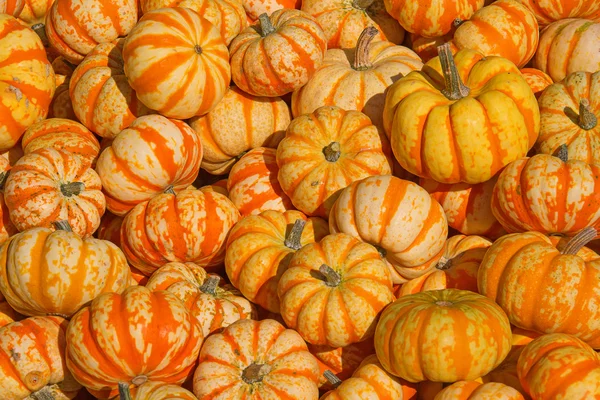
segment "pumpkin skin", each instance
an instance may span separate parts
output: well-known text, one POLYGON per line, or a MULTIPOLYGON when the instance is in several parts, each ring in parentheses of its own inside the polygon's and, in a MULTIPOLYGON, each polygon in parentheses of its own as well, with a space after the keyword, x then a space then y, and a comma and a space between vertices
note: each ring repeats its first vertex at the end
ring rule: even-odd
POLYGON ((500 307, 491 300, 473 292, 454 289, 427 291, 401 297, 384 310, 378 322, 375 334, 375 345, 376 353, 383 367, 389 372, 410 382, 419 382, 427 380, 438 382, 454 382, 460 380, 473 380, 491 371, 506 357, 511 347, 511 332, 508 319, 500 307))
POLYGON ((303 0, 241 0, 249 20, 254 21, 258 19, 259 15, 266 13, 270 15, 275 11, 284 8, 292 9, 295 8, 299 9, 303 0))
POLYGON ((26 318, 15 311, 6 300, 4 296, 0 292, 0 327, 5 326, 13 322, 26 318))
POLYGON ((100 225, 95 234, 98 239, 107 240, 113 243, 120 248, 120 231, 123 220, 123 217, 117 216, 109 212, 106 212, 101 219, 100 225))
POLYGON ((286 131, 286 135, 277 148, 278 180, 283 190, 290 198, 294 206, 299 210, 311 216, 327 217, 339 191, 353 182, 370 176, 391 174, 391 164, 385 151, 383 138, 365 114, 357 111, 347 111, 335 106, 322 106, 312 113, 299 116, 293 120, 286 131))
POLYGON ((249 300, 274 313, 280 313, 279 299, 277 295, 277 285, 281 276, 287 268, 292 254, 302 247, 312 242, 319 241, 329 233, 326 222, 320 218, 310 218, 297 210, 290 210, 283 212, 269 210, 257 215, 252 215, 242 218, 231 230, 227 239, 225 261, 225 269, 230 282, 249 300), (306 222, 300 232, 293 230, 293 225, 297 224, 297 219, 306 222))
POLYGON ((138 117, 153 112, 136 98, 136 93, 129 84, 123 70, 123 64, 122 51, 124 38, 113 42, 100 44, 90 51, 73 72, 69 84, 69 91, 74 112, 78 119, 89 129, 102 137, 113 138, 120 132, 127 127, 138 117))
POLYGON ((90 51, 100 43, 110 42, 120 37, 126 36, 136 24, 138 17, 138 6, 136 0, 84 0, 78 3, 74 0, 55 1, 46 16, 45 32, 51 47, 73 64, 79 64, 90 51))
POLYGON ((283 191, 277 179, 278 168, 276 160, 276 150, 264 147, 259 147, 244 154, 231 170, 227 182, 227 187, 229 198, 240 212, 242 216, 259 214, 265 210, 285 211, 294 208, 289 198, 283 191))
POLYGON ((556 333, 541 336, 525 346, 519 358, 517 367, 519 378, 524 389, 535 399, 549 398, 562 399, 595 399, 600 393, 600 356, 582 341, 570 335, 556 333))
POLYGON ((116 215, 123 216, 137 204, 148 200, 171 186, 177 191, 184 189, 196 180, 202 159, 203 149, 199 137, 190 127, 183 122, 158 115, 148 115, 137 118, 128 128, 124 130, 101 152, 96 165, 96 171, 100 177, 107 202, 107 208, 116 215))
MULTIPOLYGON (((419 177, 433 179, 441 183, 465 183, 474 184, 488 181, 507 164, 526 155, 537 139, 540 127, 539 108, 534 94, 514 64, 507 59, 493 56, 485 57, 480 53, 465 48, 454 55, 457 72, 464 84, 471 89, 470 94, 458 93, 455 86, 451 91, 459 100, 451 100, 444 95, 445 87, 440 57, 436 57, 425 64, 422 71, 414 71, 390 86, 387 93, 383 115, 384 127, 391 140, 392 149, 396 158, 402 167, 419 177), (478 127, 474 131, 471 126, 478 127)), ((442 56, 452 65, 450 53, 442 48, 442 56)))
POLYGON ((61 56, 60 56, 52 61, 52 67, 55 73, 56 81, 56 90, 49 107, 48 118, 60 118, 78 121, 74 111, 71 99, 69 93, 69 88, 70 78, 73 72, 76 67, 61 56))
POLYGON ((481 264, 478 274, 478 287, 480 293, 497 302, 507 314, 512 324, 523 329, 546 333, 562 333, 571 334, 583 340, 591 346, 600 349, 599 310, 591 304, 596 301, 594 295, 600 288, 600 262, 598 255, 588 250, 588 254, 582 253, 575 255, 561 253, 548 237, 538 232, 527 232, 506 235, 496 241, 488 250, 481 264), (544 278, 560 276, 569 277, 558 281, 544 278), (518 287, 524 290, 514 290, 518 287))
POLYGON ((55 0, 25 0, 23 3, 23 8, 19 14, 15 15, 22 21, 32 28, 36 33, 38 29, 44 29, 44 25, 46 16, 55 0))
POLYGON ((204 153, 202 168, 213 175, 228 173, 243 153, 257 147, 262 147, 276 148, 283 137, 286 129, 291 121, 290 110, 286 103, 278 97, 269 98, 252 96, 235 87, 231 87, 216 107, 205 116, 190 119, 189 124, 197 133, 203 145, 204 153))
POLYGON ((281 314, 287 326, 297 331, 308 343, 336 347, 342 347, 368 339, 374 334, 375 322, 380 311, 393 300, 391 273, 375 247, 343 233, 327 235, 319 243, 310 243, 299 250, 292 256, 288 267, 279 280, 277 291, 280 302, 281 314), (353 309, 361 309, 360 313, 349 312, 353 309), (327 266, 329 271, 323 269, 323 265, 327 266))
MULTIPOLYGON (((542 71, 538 69, 534 68, 521 68, 521 73, 524 78, 531 88, 535 95, 538 100, 541 95, 545 89, 549 86, 553 84, 553 80, 549 75, 542 71)), ((544 123, 541 122, 540 137, 542 136, 542 130, 544 127, 544 123)), ((542 111, 540 108, 540 119, 542 119, 542 111)))
POLYGON ((65 332, 69 321, 54 315, 53 317, 34 317, 10 324, 0 328, 0 382, 4 399, 22 399, 40 397, 44 396, 58 400, 74 398, 81 387, 73 378, 65 364, 65 332))
POLYGON ((568 75, 565 79, 548 87, 539 98, 541 122, 540 135, 535 147, 543 154, 554 154, 562 144, 566 144, 569 160, 579 160, 592 164, 600 164, 600 126, 597 121, 600 116, 600 73, 592 73, 580 71, 568 75), (585 100, 590 104, 586 107, 585 100))
POLYGON ((199 323, 175 295, 166 291, 152 292, 143 286, 131 286, 121 294, 107 292, 95 298, 90 305, 83 308, 72 318, 66 332, 67 351, 66 356, 67 366, 77 381, 87 388, 92 395, 102 398, 110 398, 118 393, 118 382, 140 383, 146 381, 159 381, 167 383, 180 384, 190 375, 199 353, 203 338, 199 323), (126 348, 127 358, 123 355, 126 348))
POLYGON ((451 31, 453 27, 453 23, 455 19, 465 20, 470 18, 477 10, 484 6, 484 0, 439 0, 424 2, 415 2, 411 0, 384 0, 387 12, 394 18, 399 21, 400 24, 406 31, 426 37, 433 37, 445 35, 451 31))
POLYGON ((458 381, 440 391, 435 397, 434 400, 485 400, 495 398, 505 400, 524 400, 523 395, 513 388, 502 383, 492 382, 482 384, 482 383, 474 381, 458 381))
POLYGON ((48 60, 41 40, 32 30, 18 22, 15 18, 7 14, 0 14, 0 69, 0 113, 3 117, 0 122, 0 151, 4 152, 16 145, 21 136, 29 126, 46 118, 51 101, 56 89, 55 74, 48 60))
POLYGON ((332 389, 336 386, 324 376, 325 371, 329 371, 335 374, 341 381, 350 378, 366 357, 375 354, 373 339, 363 341, 351 344, 347 346, 334 348, 326 345, 316 345, 308 344, 308 349, 316 358, 319 364, 321 370, 320 381, 320 389, 332 389))
POLYGON ((280 9, 267 16, 265 15, 260 22, 245 29, 232 41, 229 47, 232 78, 235 85, 247 93, 259 96, 281 96, 301 87, 313 76, 315 71, 322 63, 327 47, 327 39, 321 27, 315 18, 303 11, 292 9, 280 9))
POLYGON ((600 35, 600 23, 585 19, 567 18, 552 23, 542 30, 539 45, 534 58, 534 66, 546 73, 556 82, 560 82, 568 75, 574 72, 581 71, 594 73, 600 69, 600 55, 593 44, 600 35))
POLYGON ((139 386, 132 388, 130 392, 131 396, 131 400, 164 400, 168 399, 171 400, 175 399, 190 400, 197 400, 193 393, 186 389, 180 386, 156 381, 149 381, 139 386))
POLYGON ((305 343, 298 333, 271 319, 261 321, 240 320, 227 327, 223 332, 209 336, 202 347, 199 358, 199 363, 194 375, 194 392, 199 400, 225 400, 240 397, 248 400, 284 398, 291 400, 312 400, 318 398, 319 367, 316 360, 308 351, 305 343))
POLYGON ((6 14, 10 16, 17 17, 21 13, 23 9, 25 4, 25 0, 4 0, 0 7, 0 14, 6 14))
MULTIPOLYGON (((19 232, 18 230, 14 225, 10 219, 8 207, 6 205, 4 198, 4 191, 0 189, 0 245, 9 239, 9 237, 19 232)), ((10 163, 7 158, 0 157, 0 181, 5 180, 8 173, 11 167, 10 163)))
POLYGON ((53 224, 58 220, 67 220, 74 233, 85 238, 91 236, 99 226, 100 220, 106 209, 106 204, 101 185, 100 179, 94 170, 78 156, 65 150, 56 150, 52 148, 41 148, 22 157, 11 170, 4 189, 4 199, 9 211, 10 218, 19 231, 35 227, 54 228, 53 224))
POLYGON ((518 0, 532 10, 538 20, 541 28, 555 21, 571 18, 585 18, 593 20, 600 20, 600 4, 592 1, 572 0, 518 0))
POLYGON ((437 48, 441 45, 447 43, 450 45, 451 51, 454 55, 458 50, 452 39, 453 38, 454 30, 444 35, 436 37, 425 37, 411 33, 409 37, 410 48, 417 53, 424 63, 438 56, 438 52, 437 48))

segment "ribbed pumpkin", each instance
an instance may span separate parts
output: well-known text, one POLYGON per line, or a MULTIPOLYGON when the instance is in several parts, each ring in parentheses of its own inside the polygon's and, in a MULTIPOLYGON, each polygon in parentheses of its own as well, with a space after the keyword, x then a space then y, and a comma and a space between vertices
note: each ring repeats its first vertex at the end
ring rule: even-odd
POLYGON ((78 119, 90 130, 103 137, 113 138, 121 131, 129 126, 137 117, 151 113, 149 109, 137 99, 136 93, 129 84, 123 70, 122 50, 124 39, 120 39, 109 43, 101 43, 88 53, 84 59, 73 72, 69 84, 69 91, 74 112, 78 119))
POLYGON ((54 232, 47 228, 34 228, 12 236, 0 249, 0 288, 8 303, 18 312, 24 315, 38 315, 55 314, 70 317, 84 305, 102 293, 109 292, 121 292, 130 286, 130 271, 122 251, 110 242, 92 238, 84 239, 69 231, 68 225, 61 220, 60 229, 54 232))
POLYGON ((417 53, 424 63, 438 56, 438 47, 446 43, 450 45, 452 53, 455 54, 458 50, 452 40, 454 32, 453 30, 445 35, 434 37, 425 37, 411 33, 407 40, 410 44, 410 48, 417 53))
POLYGON ((172 186, 176 192, 189 186, 197 177, 203 153, 202 145, 198 136, 188 125, 181 121, 166 118, 159 115, 149 115, 137 118, 130 126, 119 134, 100 155, 95 167, 102 182, 103 189, 107 199, 107 208, 116 215, 123 216, 137 204, 148 200, 172 186))
POLYGON ((600 22, 594 22, 586 19, 574 18, 568 18, 554 22, 546 27, 541 33, 539 45, 534 60, 534 66, 546 73, 556 82, 563 80, 566 76, 574 72, 581 71, 594 73, 600 69, 600 54, 594 44, 600 35, 600 22))
POLYGON ((0 116, 0 151, 8 150, 16 144, 26 129, 33 124, 46 118, 51 101, 56 89, 55 74, 48 60, 41 40, 33 31, 8 14, 0 14, 0 116))
POLYGON ((379 31, 375 35, 375 40, 382 41, 387 41, 397 44, 401 44, 404 38, 405 32, 398 22, 386 12, 384 0, 303 0, 301 10, 313 16, 322 27, 327 38, 327 49, 334 49, 353 48, 363 30, 371 25, 379 31))
POLYGON ((281 314, 287 326, 297 331, 308 343, 336 347, 341 347, 370 338, 374 333, 376 319, 380 311, 393 300, 391 273, 375 247, 346 234, 339 233, 326 236, 320 242, 308 244, 296 252, 291 258, 288 267, 279 280, 277 291, 280 302, 281 314), (360 309, 360 313, 351 311, 360 309))
POLYGON ((45 32, 51 46, 70 62, 77 64, 83 60, 84 56, 100 43, 106 43, 127 35, 137 22, 138 16, 138 5, 136 0, 62 0, 54 2, 46 17, 45 32))
POLYGON ((257 20, 260 15, 264 13, 271 14, 275 11, 284 8, 300 8, 302 0, 241 0, 249 20, 253 21, 257 20))
MULTIPOLYGON (((538 69, 534 68, 521 68, 520 72, 527 82, 531 88, 535 96, 539 99, 544 90, 549 86, 553 84, 553 80, 549 75, 542 71, 538 69)), ((544 124, 541 121, 540 138, 542 135, 542 129, 544 128, 544 124)), ((542 112, 540 109, 540 119, 542 112)))
POLYGON ((242 216, 259 214, 267 210, 284 211, 294 208, 288 196, 282 190, 277 178, 279 168, 276 161, 276 150, 264 147, 259 147, 244 154, 231 170, 227 180, 227 188, 230 199, 240 212, 242 216))
POLYGON ((203 145, 204 153, 202 168, 208 172, 215 175, 227 173, 239 158, 247 151, 257 147, 262 147, 276 148, 283 136, 291 120, 290 110, 286 103, 278 97, 271 98, 252 96, 235 87, 231 87, 215 108, 205 116, 191 119, 188 124, 197 132, 203 145))
POLYGON ((482 383, 474 381, 463 381, 465 380, 456 382, 445 388, 436 395, 434 400, 486 400, 490 399, 515 400, 524 400, 523 395, 515 389, 502 383, 492 382, 482 384, 482 383))
POLYGON ((299 116, 293 120, 286 131, 286 135, 277 148, 278 179, 283 190, 290 198, 295 207, 308 215, 314 216, 327 217, 339 191, 353 182, 370 176, 391 174, 391 164, 386 151, 385 140, 365 114, 357 111, 348 111, 336 106, 322 106, 311 113, 299 116))
POLYGON ((600 126, 597 121, 600 116, 600 72, 593 73, 580 71, 568 75, 564 80, 548 87, 539 98, 541 122, 540 136, 536 145, 540 152, 547 154, 555 154, 561 145, 567 144, 569 159, 582 161, 593 164, 600 164, 600 126))
POLYGON ((0 328, 0 383, 3 399, 24 399, 28 398, 55 399, 59 400, 74 398, 81 387, 73 378, 65 364, 65 332, 69 322, 60 317, 32 317, 0 328))
POLYGON ((364 359, 371 355, 375 354, 374 344, 372 338, 342 347, 335 348, 327 345, 316 345, 308 344, 309 351, 317 358, 321 370, 320 383, 320 389, 333 389, 336 385, 329 381, 324 374, 325 371, 329 371, 335 374, 339 379, 344 380, 351 377, 364 359))
POLYGON ((8 14, 6 15, 17 17, 20 13, 24 7, 25 0, 4 0, 0 6, 0 14, 8 14))
POLYGON ((319 368, 316 360, 308 351, 305 343, 298 333, 271 319, 261 321, 240 320, 226 328, 223 332, 209 336, 202 347, 199 358, 199 363, 194 375, 194 392, 199 400, 224 400, 242 396, 247 400, 275 399, 284 397, 288 400, 313 400, 318 398, 318 390, 319 368))
POLYGON ((35 227, 53 228, 56 221, 67 220, 75 233, 85 238, 91 236, 99 226, 100 220, 106 209, 106 201, 101 191, 102 185, 96 172, 78 156, 66 150, 58 150, 51 148, 40 148, 24 156, 12 167, 4 188, 4 199, 8 208, 11 220, 20 231, 35 227))
POLYGON ((429 380, 436 382, 454 382, 460 380, 473 380, 491 371, 506 357, 511 347, 511 331, 508 319, 500 307, 491 300, 473 292, 454 289, 427 291, 401 297, 384 310, 378 322, 375 334, 375 343, 376 353, 383 367, 389 372, 410 382, 418 382, 429 380))
POLYGON ((55 73, 56 81, 56 90, 49 107, 48 118, 62 118, 77 121, 77 117, 74 112, 72 103, 69 92, 69 88, 70 78, 76 66, 70 63, 64 58, 64 57, 60 56, 52 61, 52 67, 55 73))
POLYGON ((303 11, 292 9, 280 9, 269 15, 261 14, 258 23, 243 30, 230 44, 230 61, 233 81, 237 87, 250 94, 260 96, 281 96, 301 87, 307 82, 322 63, 327 47, 327 39, 321 27, 315 18, 303 11))
POLYGON ((126 384, 122 384, 123 389, 129 390, 129 397, 125 397, 120 393, 120 400, 167 400, 165 399, 173 400, 177 399, 186 400, 197 400, 193 393, 181 386, 157 381, 149 381, 139 386, 135 387, 130 390, 126 384))
POLYGON ((19 14, 15 15, 22 21, 33 29, 36 33, 41 32, 41 36, 45 36, 45 25, 46 16, 55 0, 23 0, 23 8, 19 14))
POLYGON ((337 49, 329 49, 326 53, 323 63, 306 85, 295 91, 292 96, 292 112, 294 117, 312 112, 322 106, 337 106, 343 109, 360 111, 366 114, 375 126, 383 133, 382 111, 385 100, 385 91, 391 84, 410 72, 421 69, 423 65, 419 57, 411 50, 403 46, 399 46, 387 41, 372 41, 376 37, 378 30, 372 26, 364 29, 357 41, 353 44, 354 50, 353 57, 349 55, 347 50, 337 49))
POLYGON ((533 11, 541 26, 545 26, 555 21, 562 20, 569 18, 585 18, 595 20, 600 20, 600 4, 594 1, 580 0, 518 0, 533 11))
POLYGON ((107 240, 111 242, 120 247, 120 231, 123 220, 123 217, 117 216, 107 211, 102 218, 100 225, 95 234, 96 237, 103 240, 107 240))
POLYGON ((166 290, 174 294, 183 301, 187 309, 199 320, 204 337, 229 325, 238 320, 256 317, 256 311, 253 305, 234 288, 230 285, 221 285, 221 278, 215 275, 210 275, 201 267, 193 263, 184 263, 172 262, 164 265, 154 272, 145 286, 152 291, 166 290))
POLYGON ((540 127, 539 112, 537 101, 531 89, 514 64, 507 59, 493 56, 485 57, 480 53, 467 49, 461 50, 453 57, 447 44, 439 47, 440 56, 429 61, 421 71, 412 72, 392 85, 387 92, 383 115, 384 127, 391 140, 392 149, 401 166, 411 173, 424 178, 430 178, 442 183, 454 183, 463 182, 473 184, 484 182, 490 179, 507 164, 526 155, 537 139, 540 127))
POLYGON ((66 331, 67 353, 67 366, 77 381, 87 388, 92 395, 102 398, 110 398, 118 393, 118 382, 126 382, 137 386, 149 381, 158 381, 168 383, 180 384, 189 377, 196 362, 203 339, 202 333, 198 322, 175 295, 166 291, 152 292, 143 286, 132 286, 121 294, 113 293, 106 293, 97 297, 72 318, 66 331))
POLYGON ((0 188, 3 188, 0 191, 0 245, 10 238, 9 237, 19 232, 18 230, 14 225, 10 219, 8 207, 6 205, 4 198, 4 193, 3 189, 11 167, 10 163, 6 157, 0 157, 0 188))
POLYGON ((257 215, 252 215, 242 218, 231 230, 227 239, 225 262, 226 273, 232 284, 249 300, 272 312, 279 313, 280 309, 277 286, 281 276, 287 268, 292 254, 307 244, 319 241, 329 233, 326 222, 320 218, 309 218, 299 211, 291 210, 283 212, 269 210, 257 215))
POLYGON ((481 264, 478 274, 478 284, 479 292, 498 303, 506 312, 512 324, 521 328, 546 333, 564 333, 571 334, 583 340, 593 347, 600 350, 600 309, 596 306, 596 294, 600 289, 600 256, 590 251, 580 254, 576 254, 584 244, 596 236, 596 231, 592 228, 587 228, 571 239, 568 244, 559 251, 549 238, 538 232, 517 233, 504 236, 496 241, 488 250, 481 264))
POLYGON ((8 303, 3 295, 0 292, 0 328, 11 323, 25 318, 24 316, 16 312, 8 303))

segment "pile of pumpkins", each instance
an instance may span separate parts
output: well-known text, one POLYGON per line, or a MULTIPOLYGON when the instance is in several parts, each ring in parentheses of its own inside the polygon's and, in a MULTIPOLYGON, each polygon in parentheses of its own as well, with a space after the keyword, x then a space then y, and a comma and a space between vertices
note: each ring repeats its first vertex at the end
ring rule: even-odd
POLYGON ((585 0, 3 0, 0 11, 0 400, 132 399, 295 400, 600 399, 600 166, 600 1, 585 0))

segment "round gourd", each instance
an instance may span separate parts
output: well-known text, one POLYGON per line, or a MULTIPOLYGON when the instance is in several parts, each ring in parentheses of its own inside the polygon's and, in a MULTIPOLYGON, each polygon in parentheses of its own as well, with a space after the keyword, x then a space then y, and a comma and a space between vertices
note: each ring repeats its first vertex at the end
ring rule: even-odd
POLYGON ((275 11, 284 8, 292 9, 295 8, 299 9, 303 0, 241 0, 247 15, 249 21, 253 22, 257 20, 261 14, 266 13, 270 15, 275 11))
POLYGON ((474 381, 463 381, 465 380, 456 382, 445 388, 436 395, 434 400, 486 400, 495 398, 505 400, 524 400, 523 395, 513 388, 502 383, 492 382, 482 384, 482 383, 474 381))
POLYGON ((149 381, 131 389, 126 383, 119 383, 120 395, 119 400, 164 400, 168 399, 193 400, 197 400, 193 393, 186 389, 178 385, 155 381, 149 381), (122 393, 127 391, 130 397, 125 397, 122 393), (121 392, 121 387, 123 388, 121 392))
POLYGON ((347 346, 334 348, 326 345, 316 345, 308 344, 308 349, 316 358, 319 364, 321 370, 320 385, 321 390, 335 388, 335 383, 330 382, 324 374, 325 371, 329 371, 335 374, 338 379, 344 380, 350 378, 365 358, 375 353, 373 340, 371 338, 364 341, 351 344, 347 346))
MULTIPOLYGON (((542 71, 538 69, 534 68, 521 68, 520 72, 523 76, 531 88, 535 95, 538 99, 546 88, 554 83, 552 79, 549 75, 542 71)), ((542 134, 542 128, 540 130, 540 137, 542 134)), ((541 122, 541 128, 545 125, 541 122)), ((541 109, 540 112, 541 115, 541 109)))
POLYGON ((455 54, 458 50, 452 40, 454 32, 454 30, 447 34, 435 37, 425 37, 411 33, 407 41, 410 45, 410 48, 417 53, 424 63, 438 56, 438 47, 446 43, 448 43, 453 54, 455 54))
MULTIPOLYGON (((6 205, 4 198, 4 191, 0 189, 0 245, 10 238, 9 237, 19 232, 18 230, 14 225, 10 219, 8 207, 6 205)), ((0 157, 0 187, 4 186, 9 173, 11 167, 10 163, 6 157, 0 157)))
MULTIPOLYGON (((37 33, 45 36, 45 24, 46 16, 55 0, 23 0, 23 8, 19 14, 15 16, 32 28, 37 33)), ((43 44, 47 46, 48 42, 43 44)))
POLYGON ((571 18, 584 18, 594 20, 600 20, 600 3, 584 0, 518 0, 523 4, 530 8, 534 13, 540 24, 543 27, 555 21, 571 18))

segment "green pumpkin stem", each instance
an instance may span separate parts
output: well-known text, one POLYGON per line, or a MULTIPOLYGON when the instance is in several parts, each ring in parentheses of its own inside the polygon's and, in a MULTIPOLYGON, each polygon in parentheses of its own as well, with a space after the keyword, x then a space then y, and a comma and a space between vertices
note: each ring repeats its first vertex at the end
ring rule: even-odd
POLYGON ((216 276, 208 276, 200 287, 199 290, 206 294, 209 294, 215 296, 216 294, 216 290, 219 284, 220 280, 220 278, 216 276))
POLYGON ((289 233, 286 236, 284 243, 285 246, 293 250, 298 250, 302 247, 301 243, 301 239, 304 228, 306 224, 306 221, 301 219, 297 219, 289 233))
POLYGON ((569 157, 568 150, 568 146, 565 144, 563 144, 558 148, 556 157, 560 159, 561 161, 566 162, 568 161, 568 155, 569 157))
POLYGON ((598 120, 595 114, 591 111, 591 106, 588 99, 581 99, 579 106, 579 113, 578 124, 580 128, 586 130, 590 130, 596 127, 598 123, 598 120))
POLYGON ((459 100, 469 95, 470 90, 462 81, 452 54, 451 48, 449 42, 442 45, 437 47, 438 52, 446 87, 446 88, 440 92, 450 100, 459 100))
POLYGON ((358 71, 362 71, 367 70, 373 68, 369 58, 369 46, 371 42, 374 38, 379 32, 379 30, 373 26, 369 26, 362 31, 357 41, 357 45, 355 51, 355 56, 353 64, 353 69, 358 71))
POLYGON ((319 272, 324 276, 326 285, 332 287, 337 287, 341 282, 341 277, 334 269, 329 266, 325 264, 322 264, 319 269, 319 272))
POLYGON ((337 162, 341 155, 341 147, 339 142, 334 141, 324 148, 323 151, 325 158, 328 162, 337 162))
POLYGON ((337 377, 332 371, 328 370, 327 370, 325 371, 324 371, 323 375, 331 385, 335 388, 342 384, 342 380, 337 377))
POLYGON ((119 400, 131 400, 131 395, 130 391, 129 384, 124 382, 119 382, 118 384, 119 396, 119 400))
POLYGON ((591 241, 595 239, 598 233, 594 227, 587 227, 571 238, 565 246, 561 252, 561 254, 566 255, 575 255, 587 244, 591 241))
POLYGON ((261 382, 265 375, 266 375, 271 371, 271 367, 267 364, 257 364, 253 363, 244 369, 242 376, 242 380, 248 384, 252 384, 256 383, 261 382))
POLYGON ((355 8, 364 10, 368 8, 374 1, 375 0, 354 0, 352 4, 353 7, 355 8))
POLYGON ((60 221, 55 221, 53 224, 56 230, 60 230, 68 232, 73 232, 72 227, 71 229, 70 223, 66 220, 58 220, 60 221))
POLYGON ((85 191, 85 184, 82 182, 71 182, 69 183, 61 184, 60 187, 61 193, 66 197, 78 196, 79 195, 84 191, 85 191))
POLYGON ((48 47, 51 45, 50 44, 45 31, 45 26, 43 23, 39 23, 31 26, 31 29, 38 35, 41 40, 44 47, 48 47))
POLYGON ((259 16, 259 23, 261 30, 261 37, 265 37, 272 33, 276 31, 267 13, 264 13, 259 16))

